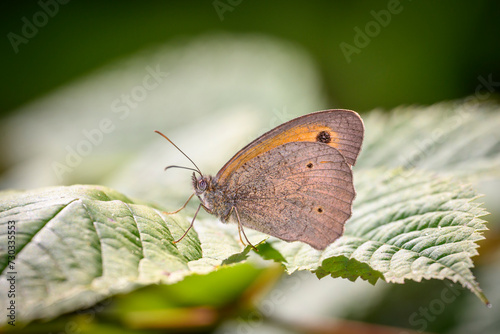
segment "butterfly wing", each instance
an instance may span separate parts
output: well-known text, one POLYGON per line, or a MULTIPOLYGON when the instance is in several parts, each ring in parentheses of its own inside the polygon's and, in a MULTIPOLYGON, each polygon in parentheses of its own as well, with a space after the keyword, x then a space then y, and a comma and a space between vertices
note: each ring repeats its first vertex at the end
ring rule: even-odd
MULTIPOLYGON (((351 168, 340 151, 322 143, 310 142, 290 142, 265 152, 249 160, 232 173, 226 184, 225 194, 233 200, 243 225, 287 241, 303 241, 318 249, 324 249, 342 234, 346 220, 351 216, 352 202, 355 196, 351 168)), ((230 219, 235 220, 234 214, 230 219)))
POLYGON ((361 148, 364 135, 364 127, 361 117, 355 112, 350 110, 332 109, 311 113, 294 119, 279 126, 264 134, 252 142, 242 149, 225 164, 217 174, 217 178, 220 183, 224 183, 236 171, 243 165, 254 158, 274 148, 290 142, 319 142, 324 143, 338 150, 344 156, 347 163, 352 166, 354 165, 361 148))

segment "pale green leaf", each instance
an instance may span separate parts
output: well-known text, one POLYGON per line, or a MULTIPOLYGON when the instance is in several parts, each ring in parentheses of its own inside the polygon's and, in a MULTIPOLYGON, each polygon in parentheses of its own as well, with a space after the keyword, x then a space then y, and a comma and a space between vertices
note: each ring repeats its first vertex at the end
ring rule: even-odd
MULTIPOLYGON (((15 270, 23 276, 18 283, 21 320, 49 317, 93 304, 108 296, 153 283, 173 283, 192 273, 208 273, 222 265, 245 261, 249 253, 239 242, 236 226, 223 225, 214 220, 200 220, 196 226, 198 235, 192 231, 180 243, 173 245, 172 241, 181 235, 190 222, 177 216, 165 216, 157 209, 138 204, 108 188, 93 186, 74 186, 42 189, 28 192, 7 192, 2 195, 1 215, 3 225, 12 220, 16 222, 16 251, 15 270)), ((470 270, 472 263, 470 257, 476 255, 477 241, 481 239, 484 224, 480 217, 485 213, 474 200, 477 196, 471 187, 421 172, 409 175, 395 170, 387 180, 387 172, 358 172, 357 183, 359 195, 353 217, 346 226, 346 234, 322 253, 300 242, 287 243, 250 230, 246 233, 254 244, 267 240, 260 248, 264 257, 282 262, 289 272, 297 270, 314 270, 319 277, 330 275, 355 280, 357 276, 374 283, 380 276, 388 282, 402 283, 406 279, 417 280, 434 278, 454 280, 469 288, 481 298, 485 299, 470 270)), ((0 255, 2 270, 1 282, 6 282, 7 268, 7 252, 3 249, 0 255)), ((2 244, 6 244, 7 234, 0 235, 2 244)))
MULTIPOLYGON (((215 239, 208 233, 203 234, 204 247, 203 258, 199 239, 193 230, 179 244, 172 244, 173 240, 179 238, 187 228, 189 222, 177 216, 166 216, 160 211, 150 207, 138 204, 111 189, 99 186, 56 187, 24 192, 5 192, 0 194, 0 245, 8 245, 8 226, 15 225, 15 259, 9 259, 7 246, 0 249, 1 291, 6 291, 7 278, 14 272, 16 279, 16 302, 18 306, 18 320, 52 317, 82 307, 88 307, 108 296, 125 292, 140 286, 155 283, 171 283, 181 280, 186 274, 211 272, 230 255, 240 251, 241 247, 237 242, 227 243, 223 246, 218 243, 225 238, 217 231, 213 231, 219 235, 215 239)), ((8 298, 2 298, 2 308, 7 307, 8 298)))
POLYGON ((445 102, 426 107, 411 106, 398 108, 388 113, 375 111, 363 116, 366 129, 366 135, 362 152, 356 165, 357 169, 381 167, 413 169, 413 168, 429 170, 466 177, 489 176, 500 177, 500 133, 497 129, 500 125, 500 114, 498 110, 498 105, 483 103, 472 98, 461 101, 445 102))
POLYGON ((356 182, 358 197, 355 203, 353 216, 346 226, 344 235, 322 252, 313 249, 307 245, 298 242, 288 243, 274 239, 271 244, 287 259, 285 265, 290 272, 307 269, 322 272, 324 276, 328 269, 323 262, 327 259, 340 256, 368 264, 372 269, 381 272, 386 282, 402 283, 407 279, 418 281, 425 279, 449 279, 468 288, 482 300, 488 303, 470 269, 473 265, 471 257, 477 255, 477 241, 483 239, 482 233, 486 228, 482 218, 486 213, 475 200, 478 196, 471 186, 461 185, 458 181, 423 172, 396 170, 389 172, 371 170, 357 173, 356 182))

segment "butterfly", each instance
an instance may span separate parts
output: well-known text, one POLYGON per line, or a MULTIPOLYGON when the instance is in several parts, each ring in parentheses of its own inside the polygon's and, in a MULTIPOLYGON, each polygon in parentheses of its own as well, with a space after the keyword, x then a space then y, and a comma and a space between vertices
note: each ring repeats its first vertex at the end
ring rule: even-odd
MULTIPOLYGON (((323 250, 343 234, 345 222, 349 219, 352 213, 352 204, 356 194, 353 183, 352 169, 360 152, 364 136, 364 125, 360 116, 354 110, 332 109, 312 113, 298 117, 278 126, 254 140, 234 155, 219 171, 215 176, 203 174, 193 161, 185 155, 194 165, 192 180, 194 192, 180 209, 172 213, 181 211, 196 194, 200 202, 190 226, 178 242, 184 237, 193 225, 200 208, 217 217, 224 223, 233 222, 237 224, 241 243, 243 235, 249 245, 253 246, 248 240, 243 228, 247 227, 286 241, 301 241, 319 250, 323 250)), ((156 131, 170 142, 178 149, 176 145, 160 132, 156 131)))

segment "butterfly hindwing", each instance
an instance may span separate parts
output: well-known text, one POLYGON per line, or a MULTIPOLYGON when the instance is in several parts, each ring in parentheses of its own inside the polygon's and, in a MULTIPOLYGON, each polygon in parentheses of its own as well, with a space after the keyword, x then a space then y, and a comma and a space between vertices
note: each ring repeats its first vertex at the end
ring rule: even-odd
POLYGON ((289 142, 254 157, 235 170, 226 181, 225 191, 228 198, 232 198, 243 225, 248 227, 289 241, 298 240, 305 242, 318 249, 323 249, 342 234, 346 220, 351 216, 352 202, 355 196, 351 168, 340 151, 322 143, 312 142, 289 142))

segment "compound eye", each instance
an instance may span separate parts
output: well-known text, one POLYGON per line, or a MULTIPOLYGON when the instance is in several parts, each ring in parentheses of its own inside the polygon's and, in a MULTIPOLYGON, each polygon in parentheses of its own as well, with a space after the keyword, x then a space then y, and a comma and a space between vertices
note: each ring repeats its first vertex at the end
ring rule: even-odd
POLYGON ((203 179, 202 179, 198 181, 198 189, 202 191, 205 191, 207 187, 207 182, 203 179))

